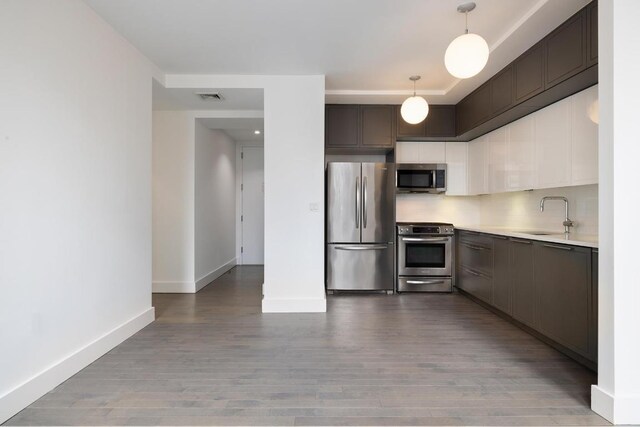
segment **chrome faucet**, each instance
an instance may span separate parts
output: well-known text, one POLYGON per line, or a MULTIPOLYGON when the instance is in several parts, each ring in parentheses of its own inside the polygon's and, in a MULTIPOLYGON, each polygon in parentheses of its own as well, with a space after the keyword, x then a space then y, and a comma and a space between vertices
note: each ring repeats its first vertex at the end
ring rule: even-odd
POLYGON ((541 199, 540 206, 540 211, 544 213, 544 205, 546 200, 559 200, 564 201, 565 205, 565 219, 563 223, 565 235, 570 233, 570 227, 574 226, 574 222, 569 219, 569 209, 568 198, 561 196, 546 196, 541 199))

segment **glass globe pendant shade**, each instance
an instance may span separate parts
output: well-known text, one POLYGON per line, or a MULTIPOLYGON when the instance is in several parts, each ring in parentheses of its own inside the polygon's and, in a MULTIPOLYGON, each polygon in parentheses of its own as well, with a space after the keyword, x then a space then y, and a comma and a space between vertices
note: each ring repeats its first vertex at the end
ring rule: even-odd
POLYGON ((401 107, 401 116, 407 123, 412 124, 417 124, 423 121, 427 116, 429 111, 429 107, 427 101, 423 98, 419 96, 414 96, 407 98, 403 103, 401 107))
POLYGON ((457 78, 464 79, 472 77, 479 73, 485 66, 489 57, 489 47, 485 40, 477 34, 468 33, 455 38, 449 45, 444 56, 445 65, 450 74, 457 78))

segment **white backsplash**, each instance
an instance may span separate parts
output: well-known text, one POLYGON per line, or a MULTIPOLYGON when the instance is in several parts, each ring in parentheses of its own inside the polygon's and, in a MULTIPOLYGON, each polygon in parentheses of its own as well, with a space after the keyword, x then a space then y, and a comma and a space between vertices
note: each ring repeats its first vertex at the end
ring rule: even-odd
POLYGON ((398 222, 449 222, 461 226, 487 226, 529 230, 563 231, 562 221, 564 220, 564 204, 555 200, 545 203, 545 212, 540 212, 539 205, 542 196, 566 196, 569 201, 569 214, 575 225, 573 231, 582 234, 598 234, 598 185, 592 185, 504 193, 488 195, 463 197, 450 197, 442 195, 420 194, 401 194, 397 195, 396 214, 398 222))
POLYGON ((503 227, 515 229, 558 231, 562 233, 564 229, 562 224, 565 214, 565 207, 562 201, 550 201, 545 203, 545 211, 541 212, 539 207, 541 198, 545 196, 565 196, 569 201, 569 215, 574 224, 573 232, 583 234, 598 234, 598 184, 581 186, 525 191, 478 196, 480 203, 480 225, 503 227))
POLYGON ((444 222, 456 224, 475 225, 480 225, 480 213, 479 200, 478 196, 456 197, 432 194, 398 194, 396 198, 396 217, 398 222, 444 222))

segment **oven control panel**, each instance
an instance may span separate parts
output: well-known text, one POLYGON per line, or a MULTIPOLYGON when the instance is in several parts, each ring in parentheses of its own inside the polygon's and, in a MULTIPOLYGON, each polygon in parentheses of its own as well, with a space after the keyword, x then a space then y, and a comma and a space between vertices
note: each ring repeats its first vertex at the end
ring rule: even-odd
POLYGON ((399 224, 398 227, 398 235, 411 235, 415 234, 430 235, 454 235, 454 228, 452 224, 399 224))

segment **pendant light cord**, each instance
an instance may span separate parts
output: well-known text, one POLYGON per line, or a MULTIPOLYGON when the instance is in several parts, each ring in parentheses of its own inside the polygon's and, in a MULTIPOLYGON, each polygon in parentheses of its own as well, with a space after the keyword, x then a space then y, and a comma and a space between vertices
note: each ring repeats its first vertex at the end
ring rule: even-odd
POLYGON ((414 88, 413 95, 415 98, 416 94, 416 80, 413 80, 414 88))
POLYGON ((468 11, 465 11, 465 34, 467 34, 469 33, 468 26, 468 11))

